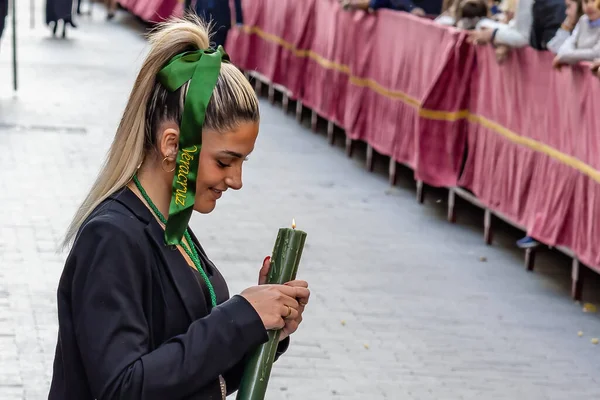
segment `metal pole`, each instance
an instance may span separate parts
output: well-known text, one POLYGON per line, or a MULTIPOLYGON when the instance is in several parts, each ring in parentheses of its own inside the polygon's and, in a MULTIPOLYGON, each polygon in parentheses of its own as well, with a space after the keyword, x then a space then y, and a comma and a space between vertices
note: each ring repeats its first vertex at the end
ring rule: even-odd
POLYGON ((30 28, 33 29, 34 29, 35 25, 35 0, 30 0, 30 28))
POLYGON ((18 89, 17 70, 17 38, 16 19, 17 21, 16 14, 16 0, 12 0, 12 34, 13 56, 13 86, 15 91, 19 90, 18 89))

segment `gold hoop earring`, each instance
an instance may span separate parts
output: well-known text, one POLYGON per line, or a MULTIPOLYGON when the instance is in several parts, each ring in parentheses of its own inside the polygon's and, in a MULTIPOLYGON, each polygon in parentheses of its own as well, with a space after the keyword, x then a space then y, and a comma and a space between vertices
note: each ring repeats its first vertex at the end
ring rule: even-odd
POLYGON ((166 172, 173 172, 176 168, 176 166, 173 166, 173 168, 169 170, 168 171, 165 167, 165 161, 168 161, 168 157, 165 157, 162 161, 161 165, 162 169, 166 172))

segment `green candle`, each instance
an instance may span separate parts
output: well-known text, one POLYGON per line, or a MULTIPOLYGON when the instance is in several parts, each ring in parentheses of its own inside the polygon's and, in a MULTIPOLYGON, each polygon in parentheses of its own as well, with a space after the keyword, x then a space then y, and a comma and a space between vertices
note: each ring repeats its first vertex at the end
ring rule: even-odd
MULTIPOLYGON (((279 341, 280 331, 268 331, 269 341, 258 347, 247 361, 237 395, 236 400, 263 400, 266 394, 267 386, 279 341)), ((295 221, 293 221, 292 228, 281 228, 278 233, 272 255, 269 274, 267 280, 267 284, 283 284, 295 279, 307 234, 302 231, 295 229, 295 221)))

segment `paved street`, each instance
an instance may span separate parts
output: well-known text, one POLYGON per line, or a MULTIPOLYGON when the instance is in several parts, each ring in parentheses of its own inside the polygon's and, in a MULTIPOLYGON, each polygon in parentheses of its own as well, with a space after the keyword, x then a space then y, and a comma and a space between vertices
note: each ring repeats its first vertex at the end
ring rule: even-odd
MULTIPOLYGON (((511 229, 496 232, 494 247, 483 244, 479 212, 465 206, 456 226, 445 221, 445 198, 437 192, 429 195, 425 205, 418 205, 408 177, 390 190, 385 174, 366 172, 360 159, 348 160, 341 149, 329 147, 323 135, 314 134, 263 99, 261 133, 255 150, 245 168, 243 191, 227 192, 212 215, 194 217, 192 227, 227 279, 233 294, 255 283, 262 258, 270 253, 278 227, 290 225, 292 217, 309 234, 300 273, 311 285, 313 295, 301 330, 294 335, 289 352, 274 367, 267 399, 336 399, 453 400, 464 399, 591 400, 600 398, 600 345, 592 345, 591 338, 600 337, 600 315, 586 312, 569 298, 570 261, 550 251, 539 256, 536 273, 527 273, 522 266, 522 253, 512 247, 519 234, 511 229)), ((20 88, 16 96, 11 90, 10 29, 0 43, 0 330, 0 400, 37 400, 47 398, 57 333, 56 288, 66 254, 57 252, 58 243, 75 209, 92 182, 109 145, 146 48, 139 23, 124 13, 111 23, 104 22, 104 9, 97 7, 92 18, 83 17, 67 41, 52 39, 42 23, 43 3, 38 1, 37 26, 30 30, 27 2, 19 2, 20 88)), ((585 301, 600 303, 599 279, 594 276, 585 301)))

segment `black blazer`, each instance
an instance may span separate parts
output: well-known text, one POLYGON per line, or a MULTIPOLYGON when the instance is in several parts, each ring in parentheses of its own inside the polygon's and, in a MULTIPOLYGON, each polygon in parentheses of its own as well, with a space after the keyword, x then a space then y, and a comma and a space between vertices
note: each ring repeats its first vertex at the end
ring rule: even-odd
MULTIPOLYGON (((164 230, 141 200, 127 187, 109 198, 96 209, 81 228, 68 257, 58 288, 58 309, 59 331, 49 400, 101 400, 116 399, 139 400, 201 400, 222 398, 219 374, 224 377, 229 395, 239 387, 245 356, 268 338, 262 321, 251 305, 241 296, 230 297, 223 277, 211 262, 193 235, 202 263, 214 287, 218 305, 211 311, 208 290, 175 247, 164 245, 164 230)), ((280 342, 278 356, 287 348, 288 340, 280 342)))

